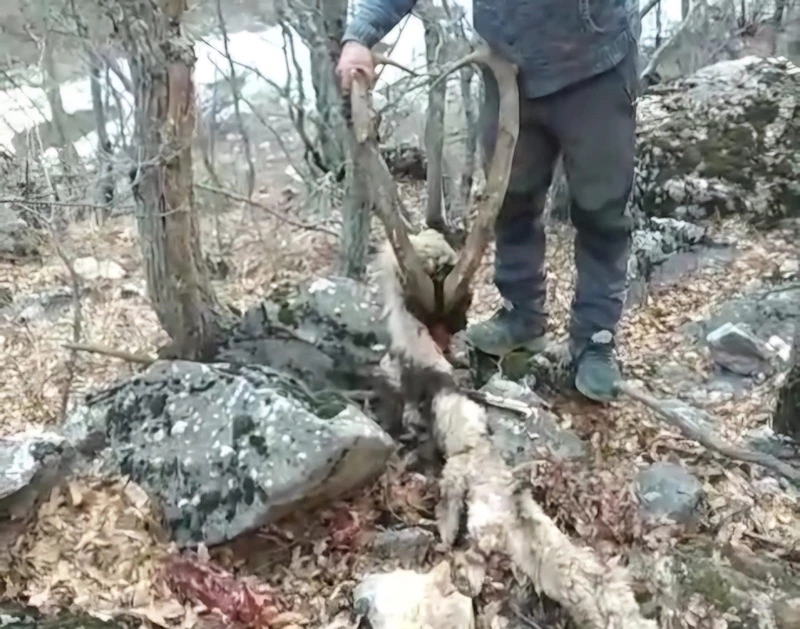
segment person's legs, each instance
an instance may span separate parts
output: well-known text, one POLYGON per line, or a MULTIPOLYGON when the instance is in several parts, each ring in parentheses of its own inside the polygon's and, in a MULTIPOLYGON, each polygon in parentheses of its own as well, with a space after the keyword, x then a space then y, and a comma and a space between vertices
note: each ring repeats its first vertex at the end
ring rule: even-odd
MULTIPOLYGON (((517 348, 525 348, 535 351, 543 349, 546 320, 545 235, 542 217, 547 192, 552 176, 553 167, 558 151, 555 139, 546 131, 541 120, 542 109, 537 102, 522 99, 520 105, 520 133, 514 156, 508 190, 495 225, 496 244, 495 283, 507 306, 489 320, 471 327, 467 333, 467 339, 478 349, 491 355, 503 355, 517 348)), ((486 96, 481 111, 482 144, 484 157, 484 168, 488 169, 497 136, 498 122, 498 94, 496 84, 491 76, 484 75, 486 96)))
POLYGON ((570 328, 572 348, 576 371, 576 388, 587 397, 600 401, 612 399, 615 394, 615 384, 621 377, 614 353, 613 336, 622 313, 627 282, 627 270, 632 224, 626 208, 633 182, 635 149, 635 100, 638 90, 636 49, 632 49, 628 56, 614 69, 561 92, 547 99, 548 123, 561 144, 571 197, 571 217, 577 232, 575 243, 577 283, 570 328))

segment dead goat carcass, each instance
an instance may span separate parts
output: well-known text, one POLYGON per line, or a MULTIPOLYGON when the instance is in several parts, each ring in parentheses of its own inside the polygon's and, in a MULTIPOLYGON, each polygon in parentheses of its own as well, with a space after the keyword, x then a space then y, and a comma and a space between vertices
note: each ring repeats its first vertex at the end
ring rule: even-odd
MULTIPOLYGON (((481 52, 468 60, 485 63, 493 70, 501 90, 501 112, 511 112, 500 124, 500 133, 489 174, 486 199, 460 257, 440 234, 429 230, 410 235, 392 209, 396 196, 377 152, 372 153, 363 133, 361 159, 372 158, 376 163, 364 164, 372 172, 371 183, 378 187, 373 198, 386 227, 389 241, 380 255, 379 269, 391 344, 388 363, 394 372, 394 384, 431 426, 434 441, 445 460, 441 478, 441 500, 436 512, 441 538, 448 547, 456 542, 462 515, 466 511, 468 538, 476 558, 497 552, 506 554, 532 581, 536 589, 562 605, 580 627, 600 629, 655 629, 655 623, 642 617, 623 569, 603 565, 590 549, 577 547, 540 508, 529 491, 521 486, 490 441, 485 409, 459 390, 452 367, 445 354, 447 335, 462 324, 469 300, 468 285, 486 245, 496 213, 505 194, 518 128, 518 98, 515 68, 492 53, 481 52)), ((471 584, 476 594, 481 588, 481 576, 471 584)))

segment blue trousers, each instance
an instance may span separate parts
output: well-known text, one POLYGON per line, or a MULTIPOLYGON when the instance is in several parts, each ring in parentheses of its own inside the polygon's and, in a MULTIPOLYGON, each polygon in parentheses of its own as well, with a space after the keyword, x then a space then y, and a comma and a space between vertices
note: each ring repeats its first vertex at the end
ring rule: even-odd
MULTIPOLYGON (((600 330, 614 331, 621 316, 627 287, 627 262, 630 251, 632 220, 625 210, 634 178, 636 102, 639 87, 637 50, 633 49, 615 68, 547 96, 533 100, 520 97, 520 134, 513 161, 509 188, 496 224, 496 252, 495 283, 504 298, 544 326, 546 322, 545 234, 543 212, 556 160, 562 153, 570 192, 570 217, 576 229, 575 254, 577 281, 570 326, 572 341, 584 341, 600 330)), ((485 72, 485 98, 481 112, 482 142, 486 166, 494 149, 498 119, 498 88, 492 76, 485 72)))

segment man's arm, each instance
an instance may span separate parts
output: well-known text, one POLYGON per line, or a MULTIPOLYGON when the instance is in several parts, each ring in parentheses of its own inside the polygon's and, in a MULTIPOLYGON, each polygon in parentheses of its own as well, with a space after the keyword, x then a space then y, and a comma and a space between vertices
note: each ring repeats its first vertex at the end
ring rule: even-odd
POLYGON ((370 49, 388 34, 416 4, 416 0, 361 0, 352 19, 346 29, 342 42, 354 41, 370 49))

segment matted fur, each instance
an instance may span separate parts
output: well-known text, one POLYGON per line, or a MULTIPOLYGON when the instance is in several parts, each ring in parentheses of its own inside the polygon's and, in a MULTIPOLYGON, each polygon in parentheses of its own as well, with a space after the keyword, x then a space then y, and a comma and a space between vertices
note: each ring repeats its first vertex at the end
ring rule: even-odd
MULTIPOLYGON (((430 388, 422 397, 415 393, 413 403, 428 398, 435 440, 446 461, 440 482, 442 497, 436 511, 442 541, 449 546, 455 543, 463 510, 467 510, 467 531, 472 544, 482 553, 503 552, 532 580, 536 589, 562 605, 579 626, 589 629, 656 629, 656 622, 642 618, 623 569, 604 566, 590 549, 577 547, 540 508, 529 491, 517 487, 512 472, 492 445, 488 435, 485 409, 457 390, 452 378, 417 378, 430 388)), ((409 313, 405 305, 396 260, 388 244, 380 254, 379 269, 392 354, 404 370, 416 370, 423 374, 452 375, 452 367, 442 354, 426 327, 409 313)), ((411 240, 431 276, 441 263, 451 263, 457 256, 443 238, 424 232, 411 240)))

